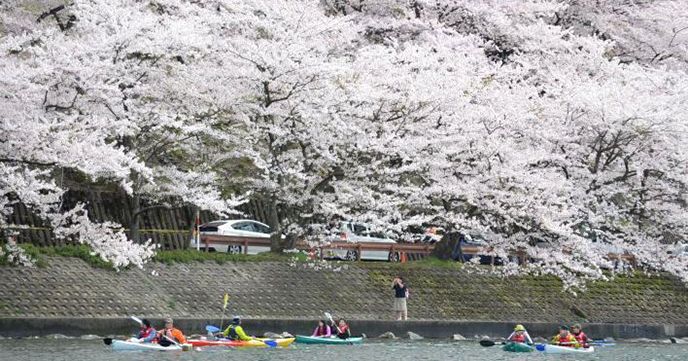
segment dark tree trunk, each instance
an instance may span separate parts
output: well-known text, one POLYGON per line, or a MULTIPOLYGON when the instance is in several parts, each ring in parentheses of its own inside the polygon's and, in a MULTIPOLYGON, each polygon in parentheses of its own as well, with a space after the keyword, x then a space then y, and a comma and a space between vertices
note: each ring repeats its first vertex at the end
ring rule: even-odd
POLYGON ((278 210, 277 205, 277 200, 275 196, 271 196, 268 207, 268 218, 267 220, 272 232, 270 239, 271 239, 271 252, 281 252, 283 249, 282 240, 281 238, 282 230, 279 218, 278 210))
POLYGON ((460 244, 462 238, 460 233, 456 232, 449 232, 438 242, 436 243, 433 251, 432 256, 444 260, 462 260, 462 250, 460 244))
POLYGON ((129 238, 133 241, 137 243, 139 242, 140 234, 139 230, 140 228, 140 215, 141 211, 140 196, 135 193, 132 197, 131 204, 131 211, 130 209, 131 219, 129 225, 129 238))

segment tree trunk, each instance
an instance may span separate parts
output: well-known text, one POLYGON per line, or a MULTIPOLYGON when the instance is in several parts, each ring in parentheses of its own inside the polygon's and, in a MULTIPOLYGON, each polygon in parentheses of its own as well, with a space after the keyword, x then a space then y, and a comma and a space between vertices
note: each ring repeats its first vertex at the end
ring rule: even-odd
POLYGON ((131 219, 129 225, 129 236, 130 240, 135 241, 133 242, 139 243, 140 234, 139 227, 140 221, 139 221, 141 206, 140 202, 140 198, 138 194, 134 193, 132 197, 130 210, 131 214, 131 219))
POLYGON ((281 228, 277 207, 277 200, 275 196, 271 196, 269 205, 268 216, 268 224, 272 231, 271 238, 271 252, 279 253, 283 250, 283 246, 281 238, 282 229, 281 228))
POLYGON ((457 260, 462 261, 463 258, 462 251, 460 244, 462 236, 457 232, 447 232, 440 241, 436 243, 433 251, 432 256, 444 260, 457 260))

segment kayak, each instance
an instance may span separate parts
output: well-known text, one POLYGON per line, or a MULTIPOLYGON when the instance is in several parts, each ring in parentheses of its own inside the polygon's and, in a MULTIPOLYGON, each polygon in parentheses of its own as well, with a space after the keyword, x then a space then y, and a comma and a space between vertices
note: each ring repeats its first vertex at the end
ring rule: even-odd
POLYGON ((502 347, 503 351, 512 352, 533 352, 535 349, 535 347, 527 344, 525 343, 513 342, 509 342, 502 347))
POLYGON ((317 337, 301 335, 296 335, 296 343, 313 344, 358 344, 363 342, 363 337, 350 337, 346 339, 341 339, 337 337, 317 337))
POLYGON ((180 346, 172 345, 165 347, 160 345, 156 343, 143 343, 133 342, 121 340, 112 340, 111 343, 112 349, 118 351, 182 351, 191 350, 192 346, 188 344, 185 344, 180 346))
POLYGON ((265 344, 264 340, 274 341, 278 347, 287 347, 294 342, 295 338, 271 339, 267 339, 261 338, 257 340, 243 341, 238 341, 226 339, 209 340, 205 339, 187 340, 187 342, 195 347, 207 346, 220 346, 242 348, 262 348, 270 346, 265 344))
POLYGON ((590 353, 594 352, 594 347, 584 348, 579 348, 562 346, 546 344, 540 344, 536 345, 536 350, 546 353, 560 354, 561 353, 590 353))

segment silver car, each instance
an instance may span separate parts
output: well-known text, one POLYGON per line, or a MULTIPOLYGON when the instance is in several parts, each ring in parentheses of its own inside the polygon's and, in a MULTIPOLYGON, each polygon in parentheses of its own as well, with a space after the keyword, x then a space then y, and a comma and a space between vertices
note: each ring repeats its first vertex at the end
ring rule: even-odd
MULTIPOLYGON (((398 243, 383 232, 375 231, 371 225, 363 223, 347 222, 340 222, 338 229, 335 230, 336 234, 330 236, 329 241, 335 241, 356 243, 363 242, 394 244, 398 243)), ((362 250, 361 260, 368 260, 399 261, 399 252, 362 250)), ((343 250, 335 249, 328 253, 328 257, 350 260, 356 260, 358 255, 356 250, 343 250)))
MULTIPOLYGON (((237 220, 224 220, 214 221, 204 224, 199 227, 201 235, 223 235, 241 237, 265 239, 269 239, 272 231, 269 226, 258 221, 243 219, 237 220)), ((227 252, 231 254, 238 254, 243 253, 243 247, 240 245, 230 245, 210 242, 208 246, 210 250, 218 252, 227 252)), ((248 246, 247 254, 255 254, 263 252, 270 251, 270 246, 248 246)), ((190 248, 196 248, 196 241, 192 238, 190 248)), ((205 245, 202 241, 200 247, 204 249, 205 245)))

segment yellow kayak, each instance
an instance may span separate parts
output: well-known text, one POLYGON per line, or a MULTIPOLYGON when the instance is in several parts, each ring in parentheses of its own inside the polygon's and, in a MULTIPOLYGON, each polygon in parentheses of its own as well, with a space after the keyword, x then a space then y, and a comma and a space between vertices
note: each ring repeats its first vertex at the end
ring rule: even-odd
POLYGON ((287 347, 293 343, 295 339, 293 338, 274 339, 262 338, 246 341, 234 341, 225 339, 213 340, 188 340, 188 343, 195 347, 206 346, 204 347, 213 346, 224 346, 240 348, 260 348, 271 347, 266 342, 270 343, 274 342, 277 347, 287 347))

